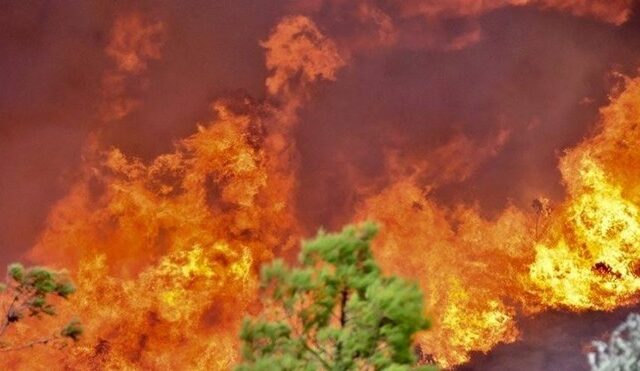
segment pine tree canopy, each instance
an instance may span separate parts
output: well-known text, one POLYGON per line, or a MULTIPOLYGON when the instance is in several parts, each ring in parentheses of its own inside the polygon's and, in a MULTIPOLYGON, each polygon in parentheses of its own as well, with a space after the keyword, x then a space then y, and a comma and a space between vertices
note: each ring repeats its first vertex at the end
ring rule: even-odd
POLYGON ((358 227, 350 226, 335 234, 319 233, 316 238, 303 244, 298 267, 289 268, 280 259, 263 268, 261 278, 265 308, 260 318, 245 320, 241 331, 243 362, 237 367, 237 371, 260 370, 430 370, 434 368, 416 366, 411 337, 418 331, 427 329, 430 323, 424 318, 423 297, 418 287, 397 277, 383 275, 372 254, 370 244, 377 231, 376 224, 366 223, 358 227))

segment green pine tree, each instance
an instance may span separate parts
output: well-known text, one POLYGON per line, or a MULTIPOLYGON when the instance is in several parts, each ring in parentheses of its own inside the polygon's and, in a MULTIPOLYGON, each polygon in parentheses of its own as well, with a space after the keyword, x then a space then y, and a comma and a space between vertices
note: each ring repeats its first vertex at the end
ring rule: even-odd
POLYGON ((336 234, 319 233, 315 239, 305 243, 302 249, 299 268, 289 268, 279 259, 262 270, 262 283, 265 294, 265 312, 259 319, 245 320, 240 335, 243 342, 242 361, 236 371, 259 370, 429 370, 434 368, 416 366, 412 344, 412 334, 428 328, 429 323, 423 316, 423 297, 418 287, 399 278, 383 276, 371 253, 370 244, 378 229, 370 222, 357 228, 351 226, 336 234))
POLYGON ((66 299, 75 292, 75 288, 64 271, 56 271, 41 267, 32 267, 26 268, 18 263, 12 263, 7 270, 7 278, 5 283, 0 283, 0 308, 3 308, 2 318, 0 318, 0 352, 18 350, 32 347, 36 345, 42 345, 51 344, 62 347, 66 345, 67 340, 77 341, 82 333, 82 325, 77 319, 73 319, 58 331, 32 340, 24 343, 9 342, 4 339, 7 331, 11 326, 28 318, 38 318, 44 316, 53 316, 57 314, 54 302, 54 297, 66 299))

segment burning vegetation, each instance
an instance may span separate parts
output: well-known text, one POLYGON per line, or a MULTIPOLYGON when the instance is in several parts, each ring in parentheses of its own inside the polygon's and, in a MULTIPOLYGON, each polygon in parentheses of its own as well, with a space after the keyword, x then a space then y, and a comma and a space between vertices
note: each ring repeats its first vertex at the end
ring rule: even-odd
MULTIPOLYGON (((87 139, 78 176, 66 195, 53 206, 41 235, 26 256, 40 264, 68 268, 78 288, 59 315, 77 315, 83 320, 84 340, 62 353, 53 347, 14 353, 0 359, 3 368, 26 363, 33 369, 49 369, 52 362, 66 369, 167 369, 224 370, 239 362, 239 333, 243 316, 259 314, 264 307, 258 296, 260 267, 278 257, 290 258, 305 233, 297 211, 299 157, 293 134, 300 121, 300 111, 310 102, 318 85, 340 79, 352 60, 366 55, 364 43, 332 39, 308 16, 285 16, 261 42, 268 72, 263 99, 245 97, 219 98, 211 104, 211 119, 197 124, 196 131, 175 143, 173 149, 149 160, 136 157, 108 144, 99 129, 87 139)), ((382 228, 371 249, 383 272, 418 282, 424 296, 424 310, 433 327, 415 337, 422 354, 445 368, 468 362, 471 351, 487 352, 497 345, 518 340, 518 317, 556 309, 571 311, 609 310, 639 302, 640 278, 640 78, 624 77, 601 111, 596 131, 560 155, 558 165, 567 197, 557 203, 540 196, 529 209, 511 204, 490 218, 474 203, 443 204, 433 195, 436 190, 464 179, 500 152, 512 133, 502 129, 482 143, 460 135, 418 159, 390 151, 386 154, 387 180, 380 188, 359 186, 350 221, 376 220, 382 228)), ((162 21, 135 12, 117 17, 104 53, 114 62, 102 75, 100 119, 107 128, 135 111, 146 84, 138 84, 144 73, 162 58, 163 43, 171 32, 162 21)), ((486 10, 475 2, 457 1, 445 7, 430 1, 389 2, 393 17, 369 0, 359 2, 359 19, 375 21, 384 43, 366 43, 366 48, 403 41, 403 30, 392 27, 394 17, 437 19, 458 16, 476 16, 496 8, 526 5, 558 10, 622 25, 630 15, 629 1, 494 1, 486 10)), ((332 9, 341 7, 340 2, 330 2, 332 9)))
POLYGON ((534 201, 532 210, 523 210, 510 206, 493 220, 484 219, 475 207, 463 205, 451 209, 438 205, 412 176, 400 179, 378 194, 365 199, 360 208, 360 219, 373 218, 385 226, 375 250, 384 268, 391 272, 418 280, 426 294, 428 311, 432 316, 435 330, 420 337, 420 341, 444 366, 466 362, 470 350, 487 351, 499 342, 510 342, 517 339, 516 313, 531 314, 550 309, 562 309, 575 311, 610 310, 622 305, 636 303, 639 279, 640 217, 638 206, 638 183, 630 170, 640 159, 640 154, 632 143, 640 140, 637 119, 640 107, 640 80, 626 78, 622 92, 611 98, 611 103, 602 109, 597 133, 562 155, 559 165, 567 191, 567 199, 550 210, 545 201, 534 201))

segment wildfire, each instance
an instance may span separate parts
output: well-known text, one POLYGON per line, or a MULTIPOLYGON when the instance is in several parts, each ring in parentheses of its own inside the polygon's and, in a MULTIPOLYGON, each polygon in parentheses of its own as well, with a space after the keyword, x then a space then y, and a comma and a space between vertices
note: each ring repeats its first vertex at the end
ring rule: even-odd
MULTIPOLYGON (((74 272, 80 294, 73 301, 70 310, 86 320, 86 340, 66 354, 45 348, 37 356, 17 353, 0 361, 6 364, 29 364, 47 369, 51 358, 72 369, 227 369, 235 363, 240 321, 252 308, 256 308, 256 277, 260 264, 273 258, 274 254, 288 249, 300 239, 293 210, 294 170, 295 149, 288 132, 296 120, 295 111, 305 100, 307 86, 319 79, 333 79, 343 63, 332 41, 324 37, 309 18, 290 17, 284 19, 263 44, 267 51, 267 66, 274 72, 266 83, 271 94, 263 104, 248 99, 220 100, 211 105, 215 119, 199 125, 196 133, 176 144, 175 150, 147 162, 126 155, 116 148, 105 150, 97 137, 87 146, 81 178, 51 212, 46 229, 29 255, 35 260, 50 265, 66 266, 74 272), (298 61, 291 60, 290 49, 310 56, 298 61)), ((115 40, 106 50, 118 62, 118 71, 138 73, 147 66, 145 60, 159 56, 157 47, 145 46, 148 38, 164 28, 158 24, 147 26, 138 17, 116 22, 115 40), (142 34, 122 36, 122 32, 142 34)))
POLYGON ((603 109, 598 133, 564 154, 560 160, 560 167, 568 197, 549 214, 539 215, 510 206, 494 220, 483 219, 474 207, 461 205, 452 210, 439 205, 419 186, 415 176, 404 177, 394 182, 380 193, 369 197, 361 204, 357 219, 374 218, 386 226, 375 249, 381 263, 388 271, 418 280, 426 294, 428 310, 434 321, 434 329, 418 338, 425 351, 432 352, 437 361, 446 367, 467 361, 469 351, 487 351, 499 342, 510 342, 517 339, 516 313, 534 313, 552 308, 575 310, 607 310, 638 302, 637 294, 640 287, 640 195, 636 173, 640 166, 640 132, 637 121, 640 116, 640 78, 626 80, 624 90, 603 109), (541 216, 544 227, 539 237, 537 230, 541 216))
POLYGON ((526 237, 527 219, 523 213, 513 208, 506 210, 501 217, 494 221, 483 220, 474 208, 462 208, 455 210, 446 210, 438 205, 410 178, 397 181, 381 193, 366 200, 360 209, 359 219, 373 218, 383 225, 381 236, 374 244, 374 251, 382 267, 390 272, 417 280, 425 294, 427 310, 433 322, 433 330, 420 335, 418 339, 425 351, 433 354, 437 361, 444 366, 462 363, 468 359, 467 355, 470 350, 488 351, 498 342, 515 340, 518 333, 515 322, 515 306, 504 299, 512 292, 518 292, 518 283, 512 279, 518 272, 518 258, 525 253, 530 241, 526 237))
POLYGON ((253 141, 252 130, 262 130, 263 121, 251 114, 232 113, 221 102, 215 106, 218 118, 178 145, 176 152, 160 156, 149 164, 126 157, 117 149, 95 155, 101 160, 89 160, 84 178, 50 215, 50 226, 32 252, 34 259, 65 265, 77 271, 78 290, 84 292, 73 304, 81 317, 93 319, 87 323, 87 333, 96 337, 74 350, 70 365, 124 369, 139 367, 162 368, 167 366, 205 368, 215 364, 224 368, 233 362, 238 322, 255 297, 255 266, 273 256, 273 251, 288 247, 290 238, 297 235, 286 193, 274 192, 292 185, 288 174, 269 167, 268 157, 276 155, 253 141), (101 352, 91 340, 105 341, 101 352))
MULTIPOLYGON (((147 162, 102 144, 97 133, 88 143, 79 179, 50 213, 46 227, 28 256, 39 263, 70 268, 79 287, 68 314, 77 313, 85 322, 85 340, 65 353, 45 348, 33 353, 16 353, 0 361, 6 367, 24 362, 46 370, 53 360, 71 369, 227 369, 236 362, 239 321, 247 314, 261 309, 256 300, 257 273, 261 264, 294 247, 302 236, 295 213, 296 149, 290 132, 297 121, 297 111, 310 95, 308 87, 320 80, 335 80, 347 62, 339 47, 306 16, 285 17, 261 45, 266 49, 266 99, 260 103, 250 99, 220 99, 212 104, 213 119, 198 125, 195 133, 176 143, 174 149, 147 162)), ((497 132, 495 140, 478 144, 462 135, 434 150, 430 158, 413 160, 412 171, 397 172, 383 190, 366 189, 352 220, 374 219, 384 227, 373 249, 383 269, 420 282, 434 328, 418 336, 418 343, 444 367, 464 363, 472 351, 488 351, 499 342, 512 342, 518 338, 517 316, 555 308, 574 310, 607 310, 635 302, 640 288, 640 168, 640 79, 626 79, 624 89, 602 110, 599 131, 562 156, 559 164, 568 197, 551 211, 523 210, 511 204, 493 219, 486 219, 476 205, 442 206, 429 195, 433 189, 465 179, 509 140, 509 131, 497 132)), ((134 15, 117 20, 106 52, 117 65, 104 75, 104 121, 117 121, 142 102, 128 96, 127 79, 140 74, 160 57, 165 25, 134 15)), ((567 2, 570 12, 600 17, 614 24, 628 17, 627 1, 611 12, 597 4, 588 7, 581 1, 567 2)), ((565 1, 531 1, 543 7, 563 8, 565 1)), ((406 7, 405 12, 438 12, 422 2, 422 7, 406 7)), ((403 161, 389 153, 389 166, 403 161)), ((531 2, 503 2, 514 6, 531 2)))
POLYGON ((607 107, 602 110, 602 121, 599 133, 570 151, 562 158, 560 166, 569 196, 555 217, 549 231, 541 243, 536 245, 536 258, 530 269, 530 277, 535 286, 542 290, 542 302, 547 305, 562 306, 577 310, 596 309, 612 309, 622 304, 638 302, 634 297, 640 287, 640 214, 636 171, 640 166, 640 152, 637 147, 639 137, 637 119, 640 106, 640 79, 626 80, 626 89, 607 107))

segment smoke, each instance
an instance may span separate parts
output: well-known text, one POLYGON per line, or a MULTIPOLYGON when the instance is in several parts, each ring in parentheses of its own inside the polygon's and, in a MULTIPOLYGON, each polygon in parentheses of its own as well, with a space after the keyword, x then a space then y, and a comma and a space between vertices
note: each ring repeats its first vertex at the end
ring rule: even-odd
POLYGON ((486 210, 500 208, 508 198, 523 204, 541 192, 558 198, 562 192, 555 167, 556 151, 577 142, 591 122, 608 89, 602 78, 613 65, 623 72, 635 67, 634 21, 615 27, 586 18, 567 17, 556 11, 538 11, 531 7, 504 7, 475 16, 471 26, 459 20, 446 21, 442 27, 456 34, 470 27, 481 32, 483 38, 463 49, 450 52, 417 49, 397 38, 434 34, 419 28, 430 22, 406 20, 409 32, 399 32, 397 16, 381 3, 369 3, 336 16, 349 2, 333 11, 327 3, 264 4, 242 1, 215 6, 196 1, 188 6, 139 4, 99 5, 89 3, 74 6, 48 3, 4 4, 2 58, 4 94, 1 103, 3 154, 0 164, 6 175, 2 181, 3 210, 13 210, 9 219, 3 223, 2 244, 16 255, 32 242, 51 203, 62 195, 72 180, 87 133, 102 124, 96 109, 104 103, 103 75, 115 66, 106 53, 111 28, 119 14, 142 13, 150 23, 163 21, 165 32, 162 63, 151 60, 144 74, 144 92, 136 92, 138 79, 124 96, 141 104, 118 124, 105 128, 104 141, 147 159, 168 149, 172 142, 190 134, 195 123, 208 117, 208 104, 213 98, 237 92, 261 98, 266 74, 259 40, 263 40, 278 18, 294 10, 309 11, 316 23, 337 41, 341 49, 371 50, 353 61, 337 84, 318 87, 317 98, 303 112, 304 129, 296 132, 304 163, 301 181, 314 197, 302 197, 309 231, 322 224, 332 227, 345 219, 332 215, 330 204, 348 204, 351 186, 331 186, 327 192, 316 192, 330 179, 348 178, 344 169, 351 168, 364 183, 372 183, 381 175, 384 147, 402 147, 416 152, 452 137, 456 131, 474 139, 496 131, 495 124, 511 130, 511 138, 496 159, 462 183, 437 192, 445 198, 479 199, 486 210), (496 178, 510 178, 512 186, 492 182, 496 178), (350 161, 336 163, 347 152, 350 161), (33 177, 26 169, 39 166, 33 177), (358 47, 358 40, 372 47, 358 47), (21 149, 32 142, 36 147, 21 149))
POLYGON ((483 30, 480 20, 482 16, 497 10, 515 8, 525 8, 569 14, 615 25, 622 25, 629 19, 632 9, 632 0, 588 0, 500 0, 486 1, 464 0, 445 1, 431 0, 358 0, 354 1, 332 0, 302 0, 291 3, 290 9, 295 12, 304 12, 322 18, 340 31, 344 47, 354 53, 366 52, 379 49, 399 46, 415 49, 437 49, 447 51, 463 49, 481 41, 483 37, 483 30))
POLYGON ((403 16, 414 16, 418 15, 428 18, 447 16, 477 16, 493 10, 505 7, 516 7, 529 6, 546 9, 565 11, 576 16, 589 17, 614 24, 619 25, 627 21, 630 14, 632 2, 628 0, 605 1, 601 0, 586 1, 580 0, 501 0, 486 1, 459 0, 444 2, 429 0, 411 0, 407 1, 390 1, 396 4, 403 16))
POLYGON ((605 339, 608 334, 625 319, 629 311, 637 311, 637 309, 626 308, 612 312, 591 312, 578 315, 566 312, 548 312, 542 315, 524 318, 520 320, 521 337, 519 341, 509 344, 500 344, 487 354, 478 353, 473 354, 469 363, 456 369, 460 371, 493 370, 517 369, 524 366, 532 370, 546 370, 550 369, 562 371, 581 370, 589 370, 585 350, 589 348, 591 341, 595 339, 605 339))
POLYGON ((499 131, 508 129, 511 136, 496 155, 463 181, 437 190, 434 196, 446 202, 479 202, 484 213, 493 214, 511 201, 526 208, 532 199, 541 195, 560 200, 563 193, 557 168, 558 153, 579 141, 590 128, 599 106, 605 103, 608 86, 605 77, 612 66, 632 73, 637 58, 625 45, 632 41, 625 35, 633 29, 633 25, 618 28, 555 14, 543 14, 520 8, 514 10, 494 12, 479 20, 485 37, 481 43, 456 52, 418 51, 403 47, 353 59, 348 71, 338 83, 327 87, 327 93, 312 102, 303 114, 304 128, 298 135, 298 144, 307 165, 301 168, 301 181, 305 189, 317 187, 328 191, 311 192, 315 197, 301 196, 303 210, 310 210, 308 225, 324 224, 333 227, 345 222, 346 218, 336 217, 334 205, 343 205, 355 197, 352 190, 358 188, 340 179, 354 179, 360 184, 374 186, 385 183, 385 154, 389 149, 398 150, 413 158, 426 157, 430 151, 460 134, 481 142, 490 141, 499 131), (580 35, 565 38, 556 35, 580 35))
POLYGON ((271 94, 290 94, 288 86, 292 75, 300 74, 299 83, 305 85, 321 78, 329 80, 336 80, 335 71, 344 65, 344 61, 340 56, 333 41, 325 38, 320 32, 315 24, 308 18, 300 16, 286 18, 280 22, 270 39, 261 44, 266 50, 266 67, 272 70, 272 74, 266 81, 267 90, 271 94))
POLYGON ((122 119, 140 105, 140 101, 129 96, 134 89, 143 90, 149 83, 135 79, 131 79, 130 75, 137 76, 147 69, 149 61, 160 59, 163 41, 164 25, 158 21, 154 22, 146 20, 139 14, 133 13, 125 16, 121 16, 116 20, 110 35, 110 41, 105 50, 107 55, 114 61, 115 67, 104 74, 102 85, 103 94, 102 119, 107 122, 122 119))

